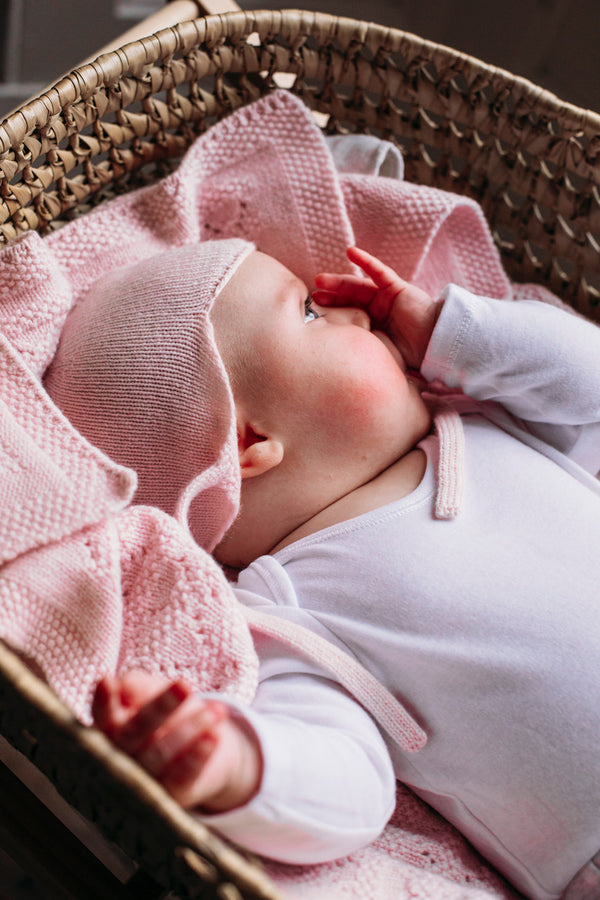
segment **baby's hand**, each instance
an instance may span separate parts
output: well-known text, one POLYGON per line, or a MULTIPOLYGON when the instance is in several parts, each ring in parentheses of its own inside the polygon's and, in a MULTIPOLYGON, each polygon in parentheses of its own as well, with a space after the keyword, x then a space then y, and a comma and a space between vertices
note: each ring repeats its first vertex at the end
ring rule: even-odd
POLYGON ((165 678, 140 671, 132 671, 121 677, 105 677, 97 686, 92 709, 95 725, 109 736, 118 747, 130 755, 149 771, 184 808, 200 807, 207 812, 225 811, 244 804, 257 792, 260 783, 262 767, 261 753, 256 738, 233 719, 225 705, 216 701, 204 699, 182 680, 170 682, 165 678))
POLYGON ((383 331, 389 336, 400 352, 408 367, 415 370, 420 368, 442 305, 435 301, 423 290, 406 282, 392 269, 370 254, 356 247, 350 247, 347 252, 348 258, 362 269, 367 277, 339 274, 319 274, 315 280, 317 290, 313 292, 313 300, 320 306, 355 306, 363 308, 368 312, 374 329, 383 331))

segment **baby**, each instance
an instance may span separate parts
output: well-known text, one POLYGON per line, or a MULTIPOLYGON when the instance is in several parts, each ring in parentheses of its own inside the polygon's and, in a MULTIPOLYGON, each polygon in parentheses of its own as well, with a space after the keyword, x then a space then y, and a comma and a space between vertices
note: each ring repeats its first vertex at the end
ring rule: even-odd
POLYGON ((242 485, 240 513, 214 551, 221 564, 241 570, 236 595, 247 606, 309 629, 354 657, 407 707, 427 733, 426 747, 407 755, 328 671, 273 638, 256 640, 261 667, 257 696, 250 708, 138 671, 99 683, 94 706, 95 722, 123 749, 134 756, 180 801, 237 843, 284 862, 311 863, 343 856, 378 835, 393 810, 396 778, 407 784, 457 826, 523 893, 535 900, 559 898, 575 875, 600 849, 599 696, 600 610, 596 600, 600 578, 600 501, 595 474, 600 467, 600 336, 595 326, 544 303, 488 301, 451 284, 438 300, 402 280, 393 270, 357 247, 347 253, 364 275, 320 274, 314 292, 272 257, 247 251, 218 293, 211 312, 212 326, 233 394, 242 485), (422 391, 431 382, 444 387, 436 397, 422 391))

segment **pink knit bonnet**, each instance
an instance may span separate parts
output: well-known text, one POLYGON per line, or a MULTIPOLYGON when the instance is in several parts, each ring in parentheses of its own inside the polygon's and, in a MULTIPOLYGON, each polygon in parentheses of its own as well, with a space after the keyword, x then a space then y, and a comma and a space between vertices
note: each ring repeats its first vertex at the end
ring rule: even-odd
POLYGON ((43 380, 51 398, 84 437, 118 463, 136 470, 138 481, 135 503, 156 506, 177 518, 205 550, 212 551, 234 519, 239 507, 240 484, 234 404, 228 378, 215 342, 209 314, 215 298, 242 261, 255 247, 242 239, 228 239, 183 246, 114 270, 95 281, 67 317, 54 358, 43 380))

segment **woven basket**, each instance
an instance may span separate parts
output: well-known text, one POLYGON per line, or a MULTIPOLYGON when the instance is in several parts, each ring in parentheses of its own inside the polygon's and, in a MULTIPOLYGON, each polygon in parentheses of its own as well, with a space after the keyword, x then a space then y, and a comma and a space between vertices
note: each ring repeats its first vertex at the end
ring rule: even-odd
MULTIPOLYGON (((407 179, 470 195, 482 204, 509 274, 517 280, 542 282, 587 316, 600 320, 600 117, 562 102, 528 82, 464 55, 397 30, 322 14, 281 11, 226 14, 187 22, 131 44, 80 68, 0 123, 0 245, 31 228, 44 233, 119 192, 156 179, 171 169, 197 135, 229 112, 280 86, 285 72, 289 89, 303 98, 327 133, 368 132, 394 141, 404 153, 407 179)), ((62 792, 161 884, 169 884, 181 897, 276 898, 281 896, 255 863, 232 850, 187 816, 134 763, 112 749, 102 735, 79 726, 45 686, 0 645, 0 731, 47 772, 62 792)))
POLYGON ((6 241, 30 227, 44 231, 81 211, 85 205, 164 173, 166 162, 178 159, 196 135, 222 116, 277 86, 276 73, 293 73, 290 89, 321 115, 326 132, 366 131, 395 141, 405 156, 407 179, 470 195, 483 205, 508 272, 516 281, 541 281, 586 315, 600 319, 600 116, 560 101, 529 82, 457 52, 394 29, 327 15, 294 11, 266 11, 212 16, 167 29, 80 67, 39 98, 29 103, 0 124, 0 240, 6 241))

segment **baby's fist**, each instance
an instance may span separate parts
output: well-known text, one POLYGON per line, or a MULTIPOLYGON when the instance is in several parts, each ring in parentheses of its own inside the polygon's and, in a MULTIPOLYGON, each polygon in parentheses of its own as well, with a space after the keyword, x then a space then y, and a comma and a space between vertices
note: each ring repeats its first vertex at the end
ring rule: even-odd
POLYGON ((262 766, 259 745, 252 731, 242 720, 232 718, 229 708, 220 702, 203 698, 182 680, 170 682, 162 677, 134 670, 119 678, 105 678, 97 686, 93 706, 94 722, 125 752, 134 758, 151 773, 184 808, 201 807, 208 811, 224 811, 246 803, 259 788, 262 766))

